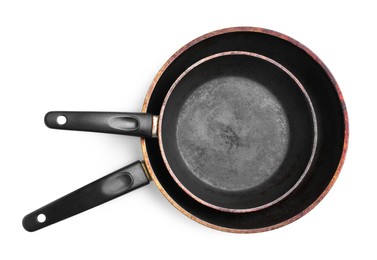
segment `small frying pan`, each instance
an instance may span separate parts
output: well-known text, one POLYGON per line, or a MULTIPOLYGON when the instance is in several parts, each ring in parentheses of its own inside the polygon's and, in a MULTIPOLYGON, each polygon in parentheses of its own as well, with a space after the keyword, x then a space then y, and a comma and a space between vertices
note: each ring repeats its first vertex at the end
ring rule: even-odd
POLYGON ((267 207, 281 200, 297 187, 306 175, 314 156, 317 138, 315 113, 308 95, 299 81, 285 68, 273 60, 258 54, 247 52, 232 51, 212 55, 199 61, 186 70, 174 83, 166 96, 161 110, 158 131, 160 150, 166 166, 173 178, 184 191, 202 204, 219 210, 233 212, 248 212, 267 207))
MULTIPOLYGON (((157 137, 161 157, 169 174, 179 188, 196 202, 221 214, 237 214, 242 218, 276 205, 289 196, 295 196, 307 177, 317 153, 318 133, 317 117, 313 103, 304 86, 294 74, 281 64, 269 57, 249 51, 226 51, 208 55, 186 68, 176 79, 164 97, 159 115, 135 113, 87 112, 49 112, 44 119, 48 127, 59 129, 89 131, 132 135, 150 138, 157 137), (58 123, 61 116, 65 119, 65 123, 58 123)), ((93 207, 148 183, 146 167, 139 163, 134 163, 86 186, 26 216, 23 222, 25 229, 33 231, 54 223, 93 207), (45 222, 36 221, 39 214, 43 214, 47 217, 45 222)), ((153 162, 146 157, 147 168, 153 162)))

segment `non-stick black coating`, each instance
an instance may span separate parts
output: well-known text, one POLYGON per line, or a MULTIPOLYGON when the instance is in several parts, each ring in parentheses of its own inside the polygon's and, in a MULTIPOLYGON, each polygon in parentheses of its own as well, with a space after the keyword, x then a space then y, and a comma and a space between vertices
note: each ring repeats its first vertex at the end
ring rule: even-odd
POLYGON ((204 61, 188 71, 177 82, 168 98, 162 117, 161 135, 163 150, 172 173, 185 188, 197 198, 212 206, 220 207, 224 210, 238 209, 249 210, 274 202, 289 191, 302 179, 315 147, 314 120, 310 104, 301 87, 290 75, 276 64, 263 58, 245 53, 226 53, 220 56, 216 56, 204 61))
POLYGON ((264 228, 277 225, 298 215, 316 201, 328 186, 334 175, 341 159, 345 137, 345 118, 343 113, 342 104, 333 83, 321 66, 305 51, 292 43, 281 38, 268 34, 250 31, 243 31, 221 34, 208 38, 192 46, 173 61, 159 79, 150 98, 146 111, 153 114, 159 114, 164 99, 170 87, 179 76, 190 66, 203 58, 216 53, 235 50, 255 52, 271 58, 283 65, 296 76, 305 87, 314 105, 318 122, 318 145, 315 159, 306 179, 295 192, 280 202, 267 208, 254 212, 233 214, 216 210, 199 203, 182 190, 173 179, 166 168, 161 155, 158 140, 150 139, 145 139, 149 161, 157 179, 169 196, 186 211, 205 222, 221 227, 241 230, 246 229, 250 230, 264 228))

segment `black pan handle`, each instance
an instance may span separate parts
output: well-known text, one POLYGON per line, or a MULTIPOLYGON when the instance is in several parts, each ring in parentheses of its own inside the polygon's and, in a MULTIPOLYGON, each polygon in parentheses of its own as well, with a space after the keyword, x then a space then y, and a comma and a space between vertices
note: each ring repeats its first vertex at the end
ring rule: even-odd
POLYGON ((148 184, 149 180, 146 175, 143 167, 140 161, 138 161, 97 180, 61 198, 25 216, 22 222, 24 228, 28 231, 35 231, 75 215, 99 205, 138 188, 148 184))
POLYGON ((95 132, 129 135, 143 137, 154 137, 155 133, 152 134, 153 115, 144 113, 129 113, 107 112, 85 112, 63 111, 53 111, 47 113, 45 117, 45 123, 49 128, 67 130, 71 130, 95 132))

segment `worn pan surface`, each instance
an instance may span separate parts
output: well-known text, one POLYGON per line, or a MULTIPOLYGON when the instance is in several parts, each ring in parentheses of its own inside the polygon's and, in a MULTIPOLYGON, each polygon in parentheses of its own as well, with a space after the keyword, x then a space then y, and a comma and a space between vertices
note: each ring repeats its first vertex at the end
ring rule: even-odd
POLYGON ((64 113, 69 122, 63 126, 56 123, 56 116, 64 112, 49 113, 46 117, 46 124, 53 128, 129 134, 148 137, 160 137, 142 139, 142 148, 145 161, 145 168, 139 162, 123 168, 27 215, 22 223, 28 231, 34 231, 100 204, 149 183, 146 175, 153 180, 163 194, 175 207, 195 221, 220 230, 236 232, 252 232, 265 231, 290 223, 310 210, 324 197, 338 176, 346 152, 348 136, 348 121, 343 99, 334 78, 320 60, 311 51, 291 38, 275 32, 258 28, 240 27, 221 30, 202 36, 186 45, 170 58, 157 75, 147 95, 141 114, 109 113, 64 113), (47 212, 47 222, 36 223, 36 215, 47 212))

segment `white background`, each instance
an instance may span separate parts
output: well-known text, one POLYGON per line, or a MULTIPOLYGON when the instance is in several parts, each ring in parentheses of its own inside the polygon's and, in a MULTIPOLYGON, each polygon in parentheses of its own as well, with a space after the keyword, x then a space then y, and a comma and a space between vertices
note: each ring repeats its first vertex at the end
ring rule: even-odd
POLYGON ((163 259, 289 259, 327 259, 331 257, 354 259, 376 259, 376 201, 377 197, 376 142, 376 31, 377 18, 371 1, 161 1, 0 1, 0 150, 1 154, 0 221, 0 259, 163 259), (140 111, 144 97, 154 76, 162 65, 176 50, 189 41, 207 32, 231 26, 259 26, 282 32, 300 41, 314 51, 330 69, 339 83, 347 104, 350 121, 350 139, 349 150, 343 170, 337 182, 326 198, 316 208, 303 218, 285 227, 265 233, 243 235, 226 233, 210 229, 190 220, 169 204, 153 184, 79 215, 34 233, 24 231, 21 224, 23 216, 73 190, 142 157, 139 138, 101 134, 52 130, 45 127, 43 120, 44 114, 50 110, 140 111))

